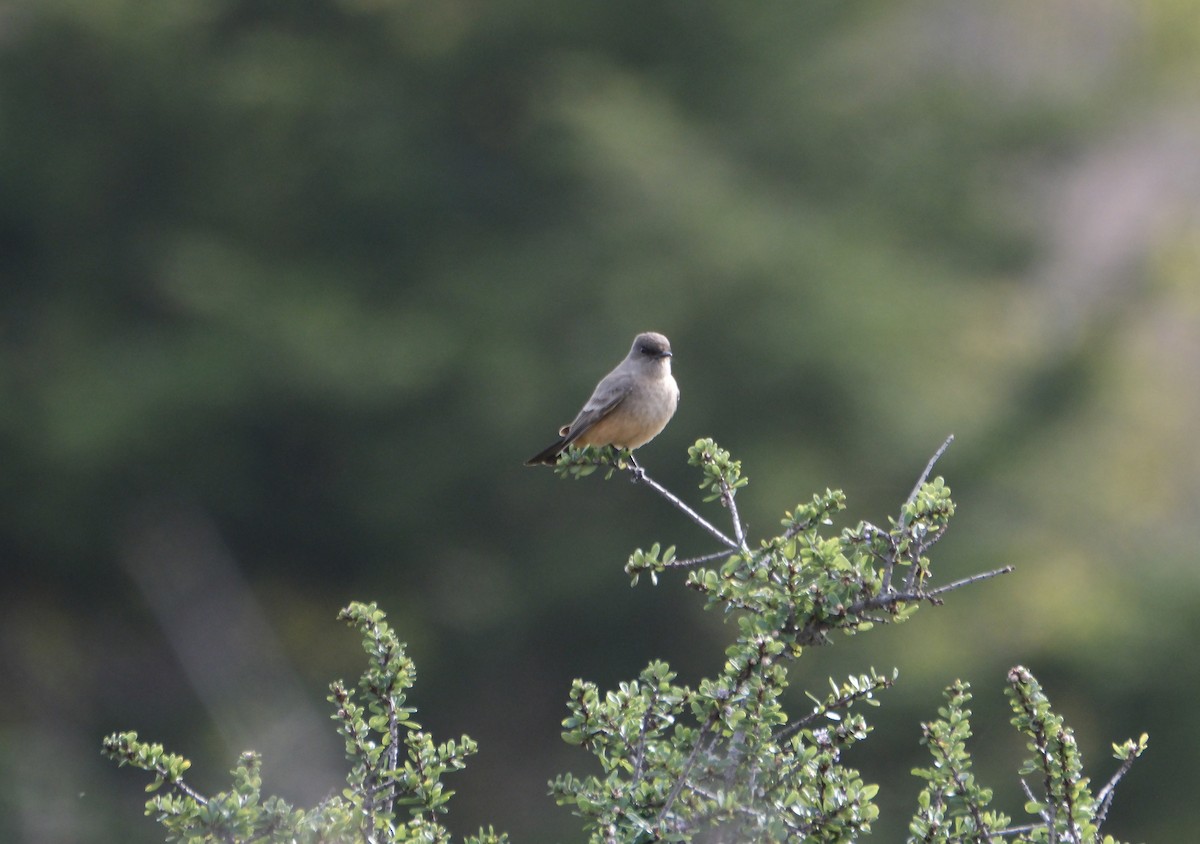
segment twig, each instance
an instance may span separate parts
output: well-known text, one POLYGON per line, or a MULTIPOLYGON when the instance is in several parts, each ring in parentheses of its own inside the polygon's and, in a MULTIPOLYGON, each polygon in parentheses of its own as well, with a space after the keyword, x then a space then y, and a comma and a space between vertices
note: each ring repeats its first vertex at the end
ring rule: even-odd
POLYGON ((913 593, 916 586, 916 580, 917 576, 920 571, 919 559, 919 555, 915 555, 910 552, 911 561, 905 576, 902 589, 904 593, 913 593))
POLYGON ((655 688, 651 694, 651 700, 647 705, 641 722, 634 760, 633 783, 640 782, 644 773, 644 759, 646 739, 650 726, 650 721, 654 707, 657 703, 658 697, 658 692, 655 688))
POLYGON ((788 540, 810 529, 814 524, 818 523, 825 513, 824 511, 818 514, 816 518, 812 519, 807 519, 802 522, 795 523, 789 526, 782 535, 782 540, 788 540))
MULTIPOLYGON (((663 804, 656 820, 656 825, 661 825, 665 820, 673 804, 686 784, 696 760, 697 754, 709 735, 714 733, 722 711, 718 708, 711 712, 699 731, 696 741, 680 774, 663 804)), ((759 649, 757 659, 749 660, 739 673, 734 683, 733 689, 725 700, 736 697, 757 668, 761 667, 765 653, 765 642, 759 649)), ((719 733, 714 735, 709 746, 710 751, 719 738, 719 733)))
POLYGON ((712 536, 735 552, 743 550, 743 544, 730 538, 700 515, 676 496, 648 475, 641 467, 635 464, 626 468, 633 477, 634 481, 644 483, 648 485, 712 536))
POLYGON ((735 491, 722 478, 720 483, 722 500, 730 513, 733 525, 736 542, 743 552, 750 553, 746 542, 744 529, 735 502, 735 491))
MULTIPOLYGON (((1075 844, 1082 844, 1081 837, 1081 831, 1075 820, 1074 785, 1076 781, 1072 778, 1066 780, 1063 792, 1063 798, 1066 804, 1066 811, 1068 832, 1075 844)), ((1058 733, 1058 764, 1064 771, 1068 770, 1067 758, 1068 752, 1068 743, 1063 741, 1064 731, 1060 729, 1058 733)))
MULTIPOLYGON (((733 807, 733 811, 750 817, 760 821, 767 815, 763 810, 756 809, 751 806, 738 805, 733 807)), ((688 789, 695 794, 710 801, 718 801, 721 799, 718 794, 697 784, 688 784, 688 789)))
MULTIPOLYGON (((397 710, 395 696, 389 693, 386 698, 388 717, 388 731, 390 743, 388 754, 388 765, 390 771, 397 771, 399 764, 400 727, 397 710)), ((389 777, 390 785, 386 799, 386 808, 389 813, 393 810, 396 800, 396 781, 394 776, 389 777)))
POLYGON ((882 570, 880 578, 883 592, 890 593, 894 591, 892 584, 895 560, 897 555, 897 547, 895 539, 891 534, 882 530, 870 522, 864 522, 862 530, 862 540, 867 552, 882 564, 882 570), (888 544, 888 554, 881 554, 871 546, 874 538, 880 538, 888 544))
MULTIPOLYGON (((961 768, 943 754, 943 759, 948 768, 961 795, 968 794, 968 775, 965 770, 961 768)), ((969 810, 976 827, 977 835, 987 835, 985 844, 990 844, 992 837, 990 832, 985 832, 986 825, 978 800, 973 799, 969 800, 969 810)))
POLYGON ((827 713, 845 709, 860 699, 868 698, 874 693, 886 688, 890 688, 893 684, 893 680, 880 676, 878 684, 873 684, 865 688, 856 690, 838 697, 828 705, 820 703, 807 715, 777 732, 774 737, 775 741, 782 742, 808 726, 827 713))
MULTIPOLYGON (((1023 713, 1030 721, 1029 729, 1033 737, 1031 748, 1040 756, 1041 768, 1043 776, 1043 789, 1045 796, 1044 808, 1038 812, 1046 823, 1049 844, 1057 844, 1059 838, 1056 826, 1056 811, 1055 792, 1052 773, 1053 763, 1049 747, 1049 738, 1045 731, 1045 721, 1038 716, 1030 698, 1022 693, 1020 683, 1024 681, 1023 669, 1015 668, 1009 672, 1010 683, 1016 691, 1023 713)), ((1032 803, 1038 803, 1023 778, 1021 783, 1032 803)), ((1073 819, 1068 815, 1068 825, 1073 824, 1073 819)))
MULTIPOLYGON (((1030 803, 1035 804, 1039 803, 1028 784, 1023 777, 1019 779, 1023 790, 1030 803)), ((1038 814, 1046 824, 1051 824, 1051 819, 1045 810, 1039 810, 1038 814)))
POLYGON ((1010 573, 1016 569, 1013 565, 1007 565, 1000 568, 965 577, 924 593, 925 598, 932 597, 984 580, 1010 573))
POLYGON ((128 764, 134 767, 154 773, 159 780, 170 788, 181 794, 190 798, 198 804, 204 806, 208 804, 208 799, 195 789, 186 784, 182 776, 173 776, 168 766, 159 762, 147 767, 144 763, 139 761, 130 744, 122 741, 123 737, 114 735, 111 740, 106 740, 105 745, 108 756, 123 765, 128 764))
POLYGON ((1115 794, 1115 788, 1119 782, 1128 772, 1136 759, 1136 755, 1130 754, 1125 759, 1122 764, 1103 788, 1098 792, 1097 797, 1100 802, 1100 809, 1096 815, 1097 829, 1104 823, 1115 794))
POLYGON ((1040 828, 1042 824, 1028 824, 1020 826, 1010 827, 990 834, 999 836, 1007 836, 1023 834, 1040 828))
MULTIPOLYGON (((921 488, 926 481, 934 466, 954 440, 954 435, 950 434, 930 459, 905 502, 905 506, 912 503, 916 498, 921 488)), ((900 524, 902 528, 907 526, 907 519, 902 506, 900 524)))
POLYGON ((839 609, 835 619, 812 619, 801 628, 789 628, 787 632, 795 637, 795 641, 800 644, 821 644, 827 642, 827 633, 838 626, 838 620, 850 616, 860 616, 872 610, 890 610, 901 603, 926 601, 940 605, 939 595, 973 583, 1008 573, 1014 570, 1013 565, 963 578, 933 590, 923 590, 896 592, 881 591, 877 594, 865 597, 848 606, 839 609))
POLYGON ((867 610, 886 608, 896 603, 912 601, 931 600, 944 593, 955 590, 974 583, 1012 572, 1015 566, 1009 565, 1001 568, 963 578, 932 590, 923 590, 904 592, 881 593, 857 602, 846 609, 846 614, 858 615, 867 610))
POLYGON ((656 825, 664 822, 673 804, 678 797, 690 774, 701 746, 712 731, 718 719, 718 712, 714 711, 705 722, 697 736, 696 742, 679 776, 664 802, 656 820, 656 825))
MULTIPOLYGON (((197 803, 201 805, 207 805, 208 801, 202 794, 184 782, 182 778, 169 781, 172 787, 189 797, 197 803)), ((156 769, 156 773, 160 776, 164 776, 165 769, 156 769)))
POLYGON ((668 563, 664 563, 664 568, 681 568, 699 565, 728 557, 738 552, 738 549, 728 549, 709 554, 685 559, 675 559, 668 563))

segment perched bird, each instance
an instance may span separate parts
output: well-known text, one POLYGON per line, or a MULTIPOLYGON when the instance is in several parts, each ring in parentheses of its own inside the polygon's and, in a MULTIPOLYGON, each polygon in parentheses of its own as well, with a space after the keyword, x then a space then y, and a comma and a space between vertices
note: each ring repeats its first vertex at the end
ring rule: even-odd
POLYGON ((600 381, 574 421, 560 429, 557 441, 527 461, 525 465, 554 464, 559 454, 569 445, 609 445, 631 450, 642 446, 662 431, 676 410, 680 391, 671 373, 671 348, 668 339, 661 334, 648 331, 636 337, 626 358, 600 381))

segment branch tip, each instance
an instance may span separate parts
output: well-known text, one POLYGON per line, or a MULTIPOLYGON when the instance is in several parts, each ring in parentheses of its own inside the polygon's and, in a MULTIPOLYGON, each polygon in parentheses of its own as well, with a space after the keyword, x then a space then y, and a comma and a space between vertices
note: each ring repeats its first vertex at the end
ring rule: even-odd
MULTIPOLYGON (((916 498, 921 488, 927 480, 934 467, 955 439, 954 434, 950 434, 935 452, 928 462, 905 502, 905 505, 911 504, 916 498)), ((903 525, 908 524, 902 513, 901 524, 903 525)))

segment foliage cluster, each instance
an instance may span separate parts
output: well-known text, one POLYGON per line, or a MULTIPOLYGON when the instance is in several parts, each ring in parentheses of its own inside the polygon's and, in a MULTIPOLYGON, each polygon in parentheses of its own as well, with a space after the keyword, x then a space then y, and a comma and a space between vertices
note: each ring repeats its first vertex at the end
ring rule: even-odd
MULTIPOLYGON (((104 739, 103 753, 123 766, 127 764, 155 774, 148 791, 166 790, 147 801, 146 810, 166 828, 168 842, 352 842, 445 842, 451 840, 440 820, 453 793, 443 788, 442 775, 464 768, 466 757, 476 752, 476 743, 466 736, 439 744, 412 719, 415 710, 405 705, 407 691, 415 681, 415 666, 376 604, 353 603, 338 615, 361 633, 369 664, 354 691, 339 680, 331 684, 329 699, 350 765, 346 788, 310 810, 296 809, 277 797, 261 798, 261 757, 252 751, 241 755, 230 790, 205 797, 185 782, 183 776, 191 763, 181 756, 165 752, 163 746, 140 741, 136 732, 115 733, 104 739)), ((503 844, 508 838, 489 829, 467 839, 467 844, 503 844)))
MULTIPOLYGON (((709 439, 689 448, 689 463, 702 471, 701 489, 731 514, 731 537, 649 477, 630 455, 605 448, 569 449, 556 471, 581 478, 597 469, 624 472, 663 495, 726 547, 706 556, 684 559, 658 545, 633 552, 625 568, 633 580, 689 568, 686 584, 705 597, 706 605, 736 620, 737 634, 718 673, 692 686, 682 685, 666 662, 652 661, 638 678, 605 693, 594 683, 576 680, 570 691, 562 738, 596 756, 600 774, 559 776, 549 784, 553 798, 582 818, 592 842, 835 842, 856 840, 871 832, 878 789, 846 763, 847 752, 872 732, 859 706, 878 706, 877 694, 894 685, 897 671, 848 677, 820 696, 806 691, 813 707, 795 715, 785 710, 789 666, 809 647, 909 618, 923 603, 938 604, 946 592, 1012 570, 1006 567, 933 588, 928 550, 944 535, 955 507, 943 479, 927 480, 940 449, 887 529, 865 522, 825 536, 846 497, 830 489, 785 514, 781 533, 750 546, 734 500, 745 481, 739 462, 709 439)), ((351 766, 346 790, 308 812, 260 795, 260 761, 254 753, 242 756, 230 791, 205 798, 183 781, 188 761, 138 739, 136 733, 113 734, 104 743, 107 756, 155 774, 150 790, 169 787, 146 804, 175 841, 448 841, 441 819, 451 793, 443 788, 442 775, 461 768, 476 746, 469 738, 438 744, 414 722, 405 698, 416 670, 377 606, 352 603, 339 617, 360 630, 369 664, 354 693, 336 681, 329 696, 351 766)), ((1020 773, 1031 822, 1021 825, 989 808, 993 795, 971 773, 969 686, 959 680, 946 690, 946 704, 922 732, 933 762, 912 772, 924 782, 909 829, 909 842, 1011 841, 1116 844, 1100 832, 1117 784, 1146 746, 1146 736, 1113 747, 1121 766, 1105 786, 1093 794, 1074 738, 1028 669, 1016 666, 1009 674, 1008 694, 1017 730, 1026 737, 1030 754, 1020 773)), ((467 840, 471 844, 498 844, 508 839, 489 830, 467 840)))

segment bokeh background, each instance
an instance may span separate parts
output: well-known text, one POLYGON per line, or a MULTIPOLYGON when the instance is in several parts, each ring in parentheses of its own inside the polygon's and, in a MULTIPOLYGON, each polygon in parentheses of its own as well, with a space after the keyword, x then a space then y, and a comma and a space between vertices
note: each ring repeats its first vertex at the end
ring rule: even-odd
POLYGON ((961 508, 934 561, 940 581, 1011 563, 1017 573, 961 591, 908 623, 809 652, 794 671, 796 709, 832 675, 900 667, 900 682, 870 714, 877 730, 848 760, 883 787, 879 841, 900 841, 918 789, 919 729, 955 676, 974 683, 979 775, 1019 817, 1021 740, 1008 724, 1003 675, 1015 663, 1031 667, 1077 732, 1094 780, 1110 776, 1110 743, 1148 730, 1152 746, 1119 791, 1109 829, 1127 840, 1182 841, 1194 834, 1200 631, 1200 25, 1191 2, 1100 0, 557 3, 370 0, 3 0, 0 28, 0 840, 20 842, 161 842, 142 810, 146 778, 100 758, 101 736, 128 727, 194 759, 193 785, 217 791, 243 748, 266 753, 265 789, 308 805, 340 787, 342 754, 324 700, 329 681, 361 671, 359 642, 333 618, 349 599, 378 600, 417 658, 419 719, 442 740, 469 732, 483 747, 468 771, 452 776, 451 828, 461 835, 489 822, 532 844, 581 840, 578 822, 545 795, 552 775, 592 770, 588 756, 558 739, 572 677, 613 684, 664 657, 690 682, 716 671, 731 631, 675 578, 631 588, 621 569, 630 550, 661 539, 688 554, 712 550, 703 533, 641 487, 523 468, 642 329, 670 336, 683 403, 668 430, 639 454, 656 478, 698 503, 685 447, 709 435, 742 459, 751 483, 738 499, 756 537, 772 532, 784 510, 829 485, 849 493, 848 521, 887 519, 948 432, 958 440, 939 465, 961 508))

